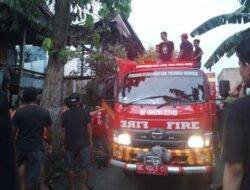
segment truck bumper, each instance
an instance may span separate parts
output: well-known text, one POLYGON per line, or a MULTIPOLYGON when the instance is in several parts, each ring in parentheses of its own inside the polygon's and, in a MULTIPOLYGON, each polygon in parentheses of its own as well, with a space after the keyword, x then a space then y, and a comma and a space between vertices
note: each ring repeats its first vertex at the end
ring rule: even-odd
MULTIPOLYGON (((213 165, 213 150, 210 146, 206 148, 194 149, 168 149, 171 153, 171 161, 168 165, 175 166, 186 166, 190 167, 199 166, 204 166, 213 165)), ((149 149, 145 148, 140 148, 129 146, 124 146, 115 144, 113 145, 112 154, 112 159, 126 163, 136 163, 138 162, 137 158, 137 154, 142 151, 142 152, 146 152, 150 151, 149 149)))
MULTIPOLYGON (((167 166, 167 173, 170 174, 202 174, 211 173, 212 169, 212 167, 208 165, 209 166, 167 166)), ((110 164, 114 166, 119 167, 123 169, 131 171, 135 171, 135 173, 137 169, 137 165, 136 164, 132 164, 128 163, 113 159, 110 159, 110 164)))

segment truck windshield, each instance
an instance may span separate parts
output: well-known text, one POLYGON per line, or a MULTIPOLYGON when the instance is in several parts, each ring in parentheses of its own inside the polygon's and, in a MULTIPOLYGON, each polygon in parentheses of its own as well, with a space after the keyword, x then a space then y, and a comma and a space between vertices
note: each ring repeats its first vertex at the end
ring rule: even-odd
POLYGON ((203 102, 205 99, 204 80, 199 72, 195 70, 191 70, 189 71, 160 71, 131 73, 125 78, 123 87, 119 90, 119 101, 125 104, 146 104, 161 105, 167 103, 171 104, 203 102))

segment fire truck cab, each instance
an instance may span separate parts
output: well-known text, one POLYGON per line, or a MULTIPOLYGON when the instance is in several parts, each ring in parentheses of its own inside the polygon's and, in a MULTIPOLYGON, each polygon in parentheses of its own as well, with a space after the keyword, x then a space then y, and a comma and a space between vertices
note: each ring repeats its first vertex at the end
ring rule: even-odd
POLYGON ((215 88, 215 82, 213 73, 207 76, 202 70, 196 69, 192 63, 161 63, 157 62, 148 64, 140 65, 128 60, 117 59, 117 63, 119 67, 117 75, 106 80, 104 85, 99 88, 100 94, 104 97, 102 105, 107 111, 107 119, 106 123, 109 128, 109 137, 111 148, 111 156, 110 163, 125 170, 132 171, 141 174, 160 175, 179 174, 202 174, 211 173, 213 166, 213 132, 216 119, 215 88))

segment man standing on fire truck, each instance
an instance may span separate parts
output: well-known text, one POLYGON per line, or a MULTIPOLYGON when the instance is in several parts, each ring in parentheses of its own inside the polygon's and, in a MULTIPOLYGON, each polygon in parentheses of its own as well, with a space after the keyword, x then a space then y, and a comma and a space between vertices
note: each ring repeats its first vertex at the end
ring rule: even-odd
MULTIPOLYGON (((223 132, 223 141, 222 158, 225 162, 223 185, 224 190, 250 190, 250 119, 249 115, 250 101, 250 96, 246 96, 236 100, 229 105, 226 114, 223 132)), ((235 49, 239 58, 240 73, 246 88, 250 86, 250 40, 245 40, 235 49)))
POLYGON ((159 53, 159 57, 162 61, 167 62, 172 62, 174 55, 173 56, 174 52, 174 44, 173 42, 168 40, 167 32, 163 31, 165 32, 161 32, 161 38, 163 42, 162 42, 158 45, 157 46, 157 52, 159 53))
POLYGON ((182 41, 180 47, 180 51, 178 61, 182 62, 187 61, 187 62, 192 61, 193 61, 193 47, 192 43, 188 40, 188 34, 184 33, 181 35, 181 39, 182 41))

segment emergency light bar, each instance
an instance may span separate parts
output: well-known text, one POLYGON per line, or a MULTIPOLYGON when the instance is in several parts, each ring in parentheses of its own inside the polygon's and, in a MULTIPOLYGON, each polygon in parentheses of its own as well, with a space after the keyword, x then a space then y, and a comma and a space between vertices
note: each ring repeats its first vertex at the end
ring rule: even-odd
POLYGON ((179 63, 181 62, 173 63, 172 62, 170 63, 159 64, 159 62, 156 62, 156 64, 152 64, 148 65, 147 64, 143 65, 137 65, 136 68, 148 68, 163 67, 179 67, 194 68, 195 66, 196 65, 192 62, 185 62, 179 63))

